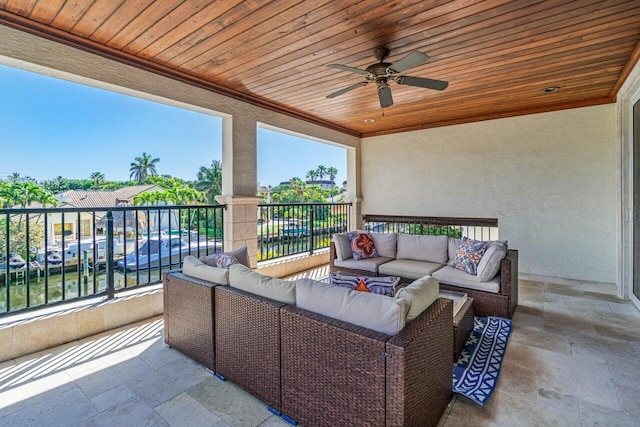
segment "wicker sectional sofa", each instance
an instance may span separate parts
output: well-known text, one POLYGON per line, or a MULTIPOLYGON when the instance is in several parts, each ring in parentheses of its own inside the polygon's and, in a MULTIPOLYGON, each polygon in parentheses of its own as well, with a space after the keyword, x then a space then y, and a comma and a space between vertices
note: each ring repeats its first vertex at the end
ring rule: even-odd
POLYGON ((452 301, 439 298, 395 335, 388 335, 234 287, 232 273, 229 287, 173 271, 164 275, 164 297, 165 343, 201 363, 220 377, 230 380, 267 404, 272 411, 308 426, 364 425, 381 426, 428 426, 437 424, 452 397, 452 301))
POLYGON ((402 282, 409 282, 425 275, 431 275, 439 281, 441 289, 466 293, 469 297, 474 298, 474 308, 476 316, 493 316, 511 318, 518 304, 518 251, 512 249, 506 250, 506 242, 500 242, 505 248, 504 257, 499 262, 490 278, 483 280, 479 276, 472 276, 449 265, 455 254, 460 240, 442 236, 413 235, 398 233, 369 233, 378 251, 378 257, 356 261, 352 259, 350 246, 346 233, 334 234, 330 249, 330 271, 368 276, 400 276, 402 282))

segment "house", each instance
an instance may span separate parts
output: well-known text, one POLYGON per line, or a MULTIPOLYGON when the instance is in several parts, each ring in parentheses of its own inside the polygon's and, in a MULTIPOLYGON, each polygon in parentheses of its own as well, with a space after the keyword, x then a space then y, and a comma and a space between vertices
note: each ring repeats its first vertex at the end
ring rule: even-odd
MULTIPOLYGON (((68 190, 56 195, 60 203, 59 207, 84 208, 130 206, 137 195, 147 192, 164 191, 162 187, 155 185, 137 185, 125 187, 115 190, 68 190)), ((48 236, 49 241, 60 241, 64 230, 65 237, 76 238, 80 236, 87 238, 93 237, 94 233, 92 224, 94 219, 90 213, 80 212, 81 219, 79 223, 74 215, 67 215, 63 225, 63 217, 61 213, 50 214, 48 236)), ((104 227, 99 225, 103 216, 95 218, 97 225, 97 235, 104 235, 104 227)))

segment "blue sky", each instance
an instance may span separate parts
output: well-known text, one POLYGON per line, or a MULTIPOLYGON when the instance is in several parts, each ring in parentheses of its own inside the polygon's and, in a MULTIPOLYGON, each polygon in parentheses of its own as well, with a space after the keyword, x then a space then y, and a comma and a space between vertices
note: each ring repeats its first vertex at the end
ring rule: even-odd
MULTIPOLYGON (((129 180, 130 163, 144 152, 161 159, 156 168, 158 172, 193 181, 200 166, 210 166, 212 159, 221 159, 221 120, 212 116, 144 100, 0 65, 0 179, 14 172, 30 176, 40 181, 61 176, 68 178, 88 178, 93 171, 103 172, 107 180, 129 180)), ((345 149, 264 129, 258 129, 258 182, 262 185, 275 185, 294 176, 304 179, 306 172, 320 165, 336 167, 339 172, 336 182, 341 184, 346 178, 346 154, 345 149)))

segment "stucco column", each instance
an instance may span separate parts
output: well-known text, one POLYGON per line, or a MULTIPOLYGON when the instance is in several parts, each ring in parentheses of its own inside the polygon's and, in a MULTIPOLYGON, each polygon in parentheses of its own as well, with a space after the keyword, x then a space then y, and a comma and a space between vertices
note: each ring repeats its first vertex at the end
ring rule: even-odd
POLYGON ((216 200, 220 203, 225 204, 227 207, 224 213, 224 223, 223 227, 224 235, 224 247, 225 251, 231 250, 245 245, 247 246, 252 268, 256 268, 257 264, 257 205, 262 199, 256 196, 216 196, 216 200))
POLYGON ((348 198, 344 201, 351 204, 351 209, 349 219, 348 229, 351 231, 356 230, 364 230, 364 222, 362 216, 362 197, 357 197, 355 198, 348 198))
POLYGON ((360 161, 361 153, 360 148, 351 148, 347 148, 347 197, 344 201, 351 204, 350 218, 348 226, 350 230, 361 230, 365 227, 362 218, 362 204, 360 176, 360 161))
POLYGON ((217 202, 227 205, 224 215, 224 250, 231 250, 244 245, 247 245, 252 268, 257 267, 257 205, 262 199, 256 195, 257 189, 257 136, 255 119, 239 116, 223 118, 222 165, 222 195, 216 197, 217 202))

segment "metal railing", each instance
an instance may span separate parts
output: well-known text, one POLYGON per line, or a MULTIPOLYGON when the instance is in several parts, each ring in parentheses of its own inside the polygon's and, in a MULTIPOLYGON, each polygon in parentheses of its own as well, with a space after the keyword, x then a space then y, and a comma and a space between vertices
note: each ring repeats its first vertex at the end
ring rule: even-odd
POLYGON ((98 295, 105 295, 112 299, 117 291, 161 282, 163 271, 180 267, 182 259, 187 255, 207 255, 222 249, 223 233, 223 205, 200 206, 153 206, 98 208, 72 208, 0 209, 0 315, 98 295))
POLYGON ((467 218, 445 217, 424 217, 402 216, 376 215, 364 215, 363 218, 366 230, 373 232, 381 232, 414 234, 427 235, 445 235, 455 238, 460 238, 463 236, 476 240, 494 240, 498 239, 498 220, 493 218, 467 218))
POLYGON ((311 253, 317 249, 329 247, 332 234, 347 231, 349 222, 350 204, 346 203, 314 203, 300 204, 259 204, 257 232, 258 240, 258 262, 306 252, 311 253))

